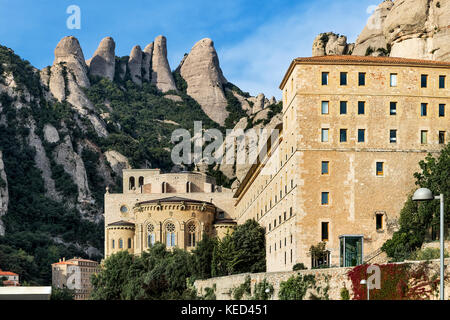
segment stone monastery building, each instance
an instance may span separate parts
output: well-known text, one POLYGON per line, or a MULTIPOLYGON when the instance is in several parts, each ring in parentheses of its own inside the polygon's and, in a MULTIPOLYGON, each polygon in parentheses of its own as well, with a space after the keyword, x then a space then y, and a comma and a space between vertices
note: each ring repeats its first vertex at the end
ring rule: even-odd
POLYGON ((340 266, 353 266, 372 259, 379 254, 381 246, 396 230, 399 213, 408 195, 415 187, 413 174, 420 169, 418 163, 429 153, 436 155, 448 141, 450 130, 449 104, 450 92, 448 83, 450 63, 387 57, 323 56, 308 58, 297 58, 291 64, 280 86, 283 93, 283 123, 278 126, 280 133, 276 141, 267 143, 267 152, 257 163, 253 164, 235 191, 216 186, 212 178, 200 173, 189 172, 173 174, 162 174, 157 170, 123 170, 123 194, 105 193, 105 256, 120 250, 127 250, 138 255, 156 241, 191 250, 204 234, 221 237, 236 224, 242 224, 249 219, 253 219, 266 229, 267 272, 292 270, 293 264, 302 263, 309 268, 321 265, 340 266), (310 255, 309 248, 325 241, 328 255, 320 259, 310 255), (269 174, 262 169, 269 166, 274 169, 269 174))

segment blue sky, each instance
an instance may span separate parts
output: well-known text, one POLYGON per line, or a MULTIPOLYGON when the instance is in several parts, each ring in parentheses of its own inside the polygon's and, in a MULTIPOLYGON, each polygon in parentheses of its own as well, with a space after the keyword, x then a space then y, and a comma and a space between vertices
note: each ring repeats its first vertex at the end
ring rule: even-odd
POLYGON ((198 40, 207 37, 214 41, 225 77, 245 91, 249 91, 253 95, 263 92, 268 96, 281 96, 278 86, 293 57, 310 56, 312 43, 318 33, 330 31, 346 35, 353 43, 369 17, 366 9, 371 5, 376 5, 382 0, 311 0, 307 1, 269 0, 223 0, 219 1, 207 0, 147 0, 110 1, 100 0, 91 1, 83 0, 0 0, 0 44, 12 48, 15 52, 38 68, 42 68, 53 63, 53 50, 62 37, 72 35, 79 39, 86 59, 91 57, 101 39, 107 36, 113 37, 116 43, 116 55, 120 56, 129 55, 132 47, 138 44, 144 47, 160 34, 166 35, 168 43, 168 57, 172 70, 177 67, 184 54, 189 52, 192 47, 198 40), (66 26, 66 21, 69 16, 66 12, 68 5, 78 5, 81 10, 81 30, 69 30, 66 26))

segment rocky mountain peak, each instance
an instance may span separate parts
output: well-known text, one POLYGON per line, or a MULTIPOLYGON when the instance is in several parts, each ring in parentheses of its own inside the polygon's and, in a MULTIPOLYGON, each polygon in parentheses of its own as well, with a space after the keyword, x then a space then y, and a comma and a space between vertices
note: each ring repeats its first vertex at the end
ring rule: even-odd
POLYGON ((171 90, 176 90, 176 86, 172 74, 167 57, 167 39, 161 35, 155 38, 154 43, 152 57, 152 68, 151 83, 155 84, 160 91, 165 92, 171 90))
POLYGON ((107 78, 113 82, 115 70, 115 43, 112 37, 105 37, 100 43, 97 49, 91 59, 87 61, 89 68, 89 75, 99 76, 107 78))
POLYGON ((80 86, 85 87, 89 87, 90 83, 87 74, 87 67, 84 56, 83 52, 79 43, 78 39, 72 36, 65 37, 59 42, 54 51, 55 57, 53 65, 63 63, 73 72, 77 82, 80 86))
POLYGON ((350 54, 362 56, 385 56, 431 60, 450 61, 450 30, 449 26, 450 16, 450 0, 399 0, 395 1, 385 0, 377 7, 356 41, 355 45, 351 44, 344 51, 344 40, 336 41, 335 33, 328 33, 320 34, 313 43, 313 56, 318 56, 332 54, 350 54))
POLYGON ((187 84, 187 93, 197 101, 208 116, 217 123, 223 125, 229 113, 226 111, 227 101, 223 89, 223 85, 227 83, 220 67, 217 53, 214 47, 214 43, 211 39, 205 38, 196 43, 192 48, 189 54, 183 58, 183 61, 179 69, 181 75, 187 84))
POLYGON ((322 33, 318 35, 315 39, 313 43, 312 56, 337 55, 342 55, 350 53, 353 49, 353 44, 347 44, 347 37, 343 35, 339 35, 332 32, 328 32, 326 33, 322 33))
POLYGON ((153 53, 154 43, 152 42, 145 47, 143 53, 143 59, 142 63, 143 73, 143 79, 146 81, 150 81, 151 71, 152 61, 152 57, 153 53))
POLYGON ((130 74, 132 81, 138 85, 142 85, 142 61, 143 53, 140 46, 138 45, 137 45, 133 47, 129 57, 128 66, 130 73, 130 74))

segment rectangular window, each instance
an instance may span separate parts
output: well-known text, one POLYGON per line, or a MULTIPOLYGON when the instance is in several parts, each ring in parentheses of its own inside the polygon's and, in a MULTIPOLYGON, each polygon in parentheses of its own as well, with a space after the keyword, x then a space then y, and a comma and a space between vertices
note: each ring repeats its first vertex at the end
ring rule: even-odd
POLYGON ((384 163, 382 162, 376 162, 376 175, 379 176, 383 176, 384 174, 384 163))
POLYGON ((115 246, 115 240, 112 240, 112 247, 114 250, 115 246))
POLYGON ((358 142, 365 142, 365 129, 358 129, 358 142))
POLYGON ((428 75, 423 74, 422 76, 421 74, 421 88, 426 88, 427 86, 427 81, 428 75))
POLYGON ((421 133, 421 144, 427 144, 427 132, 426 130, 422 130, 421 133))
POLYGON ((390 102, 390 115, 396 115, 397 113, 397 102, 390 102))
POLYGON ((324 142, 328 142, 329 130, 330 129, 322 129, 321 134, 321 141, 324 142))
POLYGON ((287 215, 285 211, 284 213, 284 221, 286 221, 287 217, 287 215))
POLYGON ((322 72, 322 85, 328 85, 328 81, 329 73, 327 72, 322 72))
POLYGON ((340 129, 340 142, 347 142, 347 129, 340 129))
POLYGON ((359 101, 358 104, 358 114, 360 115, 365 114, 365 102, 363 101, 359 101))
POLYGON ((321 225, 321 240, 324 241, 328 241, 329 239, 329 222, 322 222, 321 225))
POLYGON ((445 144, 445 131, 439 131, 439 144, 445 144))
POLYGON ((130 237, 128 240, 128 247, 130 250, 132 242, 131 238, 130 237))
POLYGON ((376 214, 376 229, 378 230, 382 230, 383 228, 383 214, 376 214))
POLYGON ((397 85, 397 74, 390 74, 390 86, 392 87, 396 87, 397 85))
POLYGON ((445 104, 439 104, 439 117, 444 117, 445 115, 445 104))
POLYGON ((340 75, 340 85, 347 85, 347 73, 345 72, 341 72, 340 75))
POLYGON ((322 108, 321 110, 322 114, 328 114, 329 112, 329 102, 327 101, 322 101, 322 108))
POLYGON ((328 205, 329 203, 329 192, 322 192, 321 195, 321 204, 324 205, 328 205))
POLYGON ((341 101, 340 104, 340 114, 347 114, 347 101, 341 101))
POLYGON ((291 218, 293 214, 293 210, 291 206, 290 208, 290 216, 291 218))
POLYGON ((440 89, 444 89, 445 87, 445 81, 446 77, 442 75, 440 76, 439 77, 439 87, 440 89))
POLYGON ((327 161, 322 161, 322 169, 321 171, 322 175, 329 174, 329 162, 327 161))
POLYGON ((390 143, 396 143, 397 141, 397 130, 390 130, 390 143))
POLYGON ((421 116, 427 116, 427 103, 421 103, 421 116))
POLYGON ((366 82, 366 73, 364 73, 360 72, 358 76, 358 82, 359 86, 365 86, 366 82))
POLYGON ((269 230, 270 232, 272 228, 270 222, 269 225, 269 230))

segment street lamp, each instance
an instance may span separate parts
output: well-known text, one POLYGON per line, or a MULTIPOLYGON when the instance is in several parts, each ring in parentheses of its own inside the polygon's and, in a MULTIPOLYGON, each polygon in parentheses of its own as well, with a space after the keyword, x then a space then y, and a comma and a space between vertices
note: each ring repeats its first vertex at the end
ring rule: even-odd
POLYGON ((369 290, 370 292, 369 285, 368 286, 367 281, 364 279, 360 281, 361 286, 362 285, 366 285, 367 289, 367 300, 371 300, 369 298, 369 290))
POLYGON ((440 199, 440 299, 444 301, 444 196, 442 193, 438 196, 434 196, 430 190, 426 188, 421 188, 416 190, 412 198, 413 201, 430 201, 436 199, 440 199))

